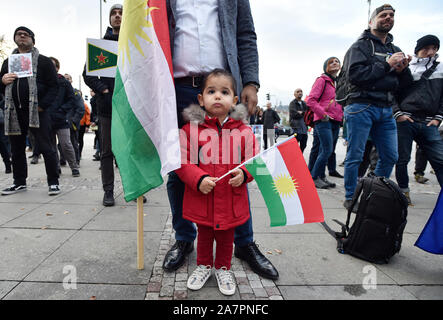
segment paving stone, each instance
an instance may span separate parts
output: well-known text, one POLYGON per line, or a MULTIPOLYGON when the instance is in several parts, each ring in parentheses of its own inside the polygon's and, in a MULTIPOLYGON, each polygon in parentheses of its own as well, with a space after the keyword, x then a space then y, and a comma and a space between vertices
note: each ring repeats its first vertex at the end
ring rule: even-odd
POLYGON ((174 293, 174 300, 184 300, 188 298, 188 294, 187 290, 176 290, 174 293))
POLYGON ((175 278, 177 282, 178 281, 187 281, 188 277, 188 273, 177 273, 175 278))
POLYGON ((266 293, 267 291, 268 296, 281 295, 281 294, 277 287, 265 287, 266 293))
POLYGON ((179 282, 175 282, 175 291, 186 291, 187 289, 187 282, 181 281, 179 282))
POLYGON ((248 285, 249 287, 249 282, 247 278, 245 277, 236 277, 236 280, 237 284, 242 285, 248 285))
POLYGON ((238 285, 238 289, 241 294, 247 293, 251 293, 252 295, 253 291, 252 288, 250 286, 246 285, 238 285))
POLYGON ((159 300, 159 294, 158 292, 154 293, 152 292, 150 292, 146 294, 146 296, 145 300, 159 300))
POLYGON ((275 296, 271 296, 270 295, 269 300, 283 300, 283 297, 279 295, 275 296))
POLYGON ((156 293, 160 292, 161 287, 161 283, 159 282, 150 282, 148 285, 147 292, 158 292, 156 293))
POLYGON ((173 296, 173 292, 174 290, 173 286, 162 286, 161 290, 160 291, 160 297, 171 297, 173 296))
POLYGON ((251 283, 250 284, 251 288, 263 288, 263 286, 260 280, 253 280, 249 282, 251 283))
POLYGON ((244 294, 240 294, 241 301, 242 300, 256 300, 256 298, 254 294, 246 293, 244 294))
POLYGON ((253 288, 253 291, 254 293, 257 298, 262 297, 268 297, 268 295, 265 289, 261 288, 253 288))

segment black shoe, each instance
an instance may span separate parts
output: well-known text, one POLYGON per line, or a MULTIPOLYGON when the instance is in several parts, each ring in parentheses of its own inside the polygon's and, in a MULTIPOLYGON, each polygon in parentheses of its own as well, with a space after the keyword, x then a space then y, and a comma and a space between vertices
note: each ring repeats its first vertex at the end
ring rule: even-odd
POLYGON ((23 191, 26 191, 27 189, 26 185, 16 185, 14 184, 8 188, 4 189, 1 194, 4 195, 8 195, 23 191))
POLYGON ((331 172, 330 171, 329 176, 340 178, 344 178, 344 176, 342 175, 337 171, 333 172, 331 172))
POLYGON ((325 176, 324 178, 319 178, 328 185, 328 188, 335 188, 336 186, 336 184, 327 180, 325 176))
POLYGON ((60 166, 66 166, 67 162, 66 164, 66 161, 60 161, 60 166))
POLYGON ((186 256, 194 250, 194 242, 189 242, 177 240, 165 256, 163 263, 163 269, 170 271, 174 271, 181 267, 184 264, 186 256))
POLYGON ((93 161, 100 161, 100 154, 99 153, 95 153, 93 156, 93 161))
MULTIPOLYGON (((345 200, 343 204, 344 208, 345 207, 348 211, 352 203, 352 200, 345 200)), ((357 213, 358 207, 359 207, 359 203, 357 200, 357 202, 354 206, 353 211, 352 209, 352 213, 357 213)))
POLYGON ((313 180, 316 188, 319 189, 328 189, 329 187, 329 185, 320 178, 316 178, 318 179, 313 180))
POLYGON ((49 186, 48 195, 50 195, 51 196, 60 194, 61 190, 60 191, 59 185, 51 185, 49 186))
POLYGON ((114 206, 115 203, 113 191, 105 191, 103 199, 103 205, 106 206, 114 206))
POLYGON ((30 162, 32 164, 38 164, 38 162, 39 158, 35 156, 34 156, 30 162))
POLYGON ((72 169, 72 176, 75 177, 79 177, 80 175, 80 173, 78 169, 72 169))
POLYGON ((238 258, 247 262, 251 269, 257 274, 265 278, 276 280, 279 278, 279 273, 272 264, 260 251, 254 241, 243 247, 235 246, 234 255, 238 258))

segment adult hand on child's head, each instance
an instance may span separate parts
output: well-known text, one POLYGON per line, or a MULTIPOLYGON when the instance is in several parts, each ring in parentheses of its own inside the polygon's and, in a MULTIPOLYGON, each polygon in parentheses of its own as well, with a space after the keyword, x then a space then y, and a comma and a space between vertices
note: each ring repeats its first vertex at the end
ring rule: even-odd
POLYGON ((228 183, 234 187, 240 187, 244 180, 244 175, 243 170, 239 169, 236 169, 231 173, 233 177, 233 178, 230 179, 228 183))
POLYGON ((207 194, 211 192, 216 185, 215 181, 218 179, 214 177, 205 177, 200 184, 199 189, 203 194, 207 194))

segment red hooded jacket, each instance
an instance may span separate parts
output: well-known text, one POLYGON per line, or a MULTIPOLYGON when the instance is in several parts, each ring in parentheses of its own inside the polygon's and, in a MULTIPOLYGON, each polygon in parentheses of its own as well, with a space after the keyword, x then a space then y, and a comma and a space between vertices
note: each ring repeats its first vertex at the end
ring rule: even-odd
MULTIPOLYGON (((185 190, 183 204, 183 218, 205 226, 212 227, 216 230, 226 230, 244 224, 249 218, 249 202, 246 184, 254 179, 245 168, 241 168, 245 175, 245 182, 240 187, 233 187, 227 183, 231 177, 230 175, 217 182, 215 187, 207 196, 197 189, 205 176, 220 177, 256 154, 256 148, 255 137, 251 129, 240 120, 235 118, 246 111, 237 111, 221 126, 217 118, 209 118, 199 106, 192 106, 186 110, 191 113, 191 123, 187 123, 182 129, 180 136, 182 159, 182 167, 175 171, 185 184, 185 190)), ((245 108, 241 106, 235 109, 245 108)))

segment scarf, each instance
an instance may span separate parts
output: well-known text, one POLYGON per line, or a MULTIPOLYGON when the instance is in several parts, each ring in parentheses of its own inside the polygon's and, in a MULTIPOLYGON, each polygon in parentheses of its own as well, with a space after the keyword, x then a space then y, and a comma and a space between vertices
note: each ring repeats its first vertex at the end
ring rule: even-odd
MULTIPOLYGON (((29 91, 29 127, 35 128, 39 128, 38 98, 37 85, 36 76, 37 78, 37 69, 38 65, 39 51, 34 46, 32 50, 32 64, 33 76, 27 78, 29 91)), ((20 106, 15 105, 13 98, 12 90, 14 82, 6 86, 5 93, 5 135, 20 135, 22 134, 20 126, 18 119, 16 108, 20 106)), ((20 53, 17 48, 11 53, 14 54, 20 53)), ((19 90, 18 86, 19 84, 17 82, 17 90, 19 90)))

